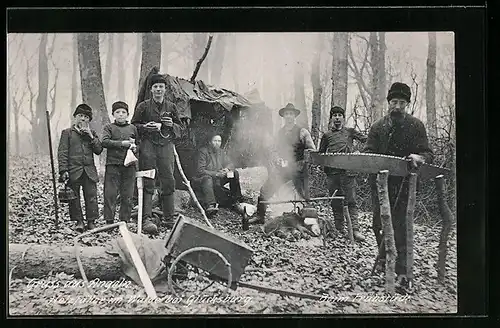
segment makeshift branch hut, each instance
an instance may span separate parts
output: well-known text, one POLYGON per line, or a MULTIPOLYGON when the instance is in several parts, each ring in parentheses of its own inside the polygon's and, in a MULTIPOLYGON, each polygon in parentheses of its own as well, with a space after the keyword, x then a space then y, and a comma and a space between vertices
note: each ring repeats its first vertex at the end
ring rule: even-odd
MULTIPOLYGON (((162 74, 167 82, 166 91, 166 98, 176 104, 181 119, 188 128, 186 132, 175 144, 186 176, 191 180, 196 170, 196 151, 207 144, 209 136, 215 132, 222 136, 222 147, 226 149, 237 167, 258 166, 257 162, 249 160, 249 156, 241 157, 239 153, 246 153, 248 149, 254 149, 256 144, 261 144, 257 139, 250 142, 249 138, 241 137, 244 128, 240 124, 242 120, 253 120, 260 117, 253 125, 266 120, 264 113, 259 113, 252 103, 243 96, 235 92, 229 90, 206 85, 201 79, 192 83, 185 79, 171 76, 167 74, 162 74)), ((141 102, 151 97, 151 87, 150 82, 152 75, 158 74, 158 69, 154 67, 148 75, 140 89, 136 106, 141 102)), ((184 189, 178 172, 176 172, 177 189, 184 189)), ((259 127, 261 136, 265 132, 259 127)), ((271 117, 270 112, 267 121, 271 117)))

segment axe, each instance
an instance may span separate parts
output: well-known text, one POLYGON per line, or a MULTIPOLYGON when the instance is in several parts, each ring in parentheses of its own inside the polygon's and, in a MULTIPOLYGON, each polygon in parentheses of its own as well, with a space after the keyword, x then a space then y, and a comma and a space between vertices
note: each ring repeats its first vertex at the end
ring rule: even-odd
POLYGON ((138 219, 137 217, 138 227, 137 234, 140 235, 142 231, 142 226, 143 204, 143 178, 145 178, 154 179, 155 177, 156 170, 155 169, 152 169, 148 170, 135 172, 137 173, 135 175, 137 179, 138 197, 138 219))

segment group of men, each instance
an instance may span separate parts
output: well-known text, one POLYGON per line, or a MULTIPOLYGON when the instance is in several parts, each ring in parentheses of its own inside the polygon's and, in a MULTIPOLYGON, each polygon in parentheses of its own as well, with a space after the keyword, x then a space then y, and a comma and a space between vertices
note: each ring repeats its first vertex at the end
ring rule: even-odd
MULTIPOLYGON (((116 196, 119 189, 121 200, 120 220, 129 221, 130 210, 135 168, 125 168, 123 162, 128 148, 139 154, 139 170, 157 169, 161 192, 161 205, 165 221, 172 221, 174 213, 174 141, 186 127, 181 123, 175 104, 165 99, 166 81, 162 75, 154 75, 151 80, 151 98, 139 104, 129 125, 126 121, 129 107, 121 101, 112 105, 115 122, 105 128, 102 144, 95 132, 87 126, 80 127, 80 122, 89 122, 92 118, 90 106, 82 104, 77 107, 74 126, 63 131, 59 148, 59 169, 62 180, 69 179, 71 188, 79 195, 81 185, 84 191, 88 229, 93 228, 98 215, 96 183, 98 179, 92 154, 100 154, 103 146, 109 148, 107 160, 105 183, 105 218, 108 223, 113 222, 116 196)), ((373 124, 367 136, 345 125, 345 110, 337 105, 331 108, 329 130, 324 133, 317 150, 322 153, 349 153, 354 151, 353 140, 364 143, 363 152, 390 155, 409 158, 415 167, 425 163, 432 163, 433 153, 429 146, 425 127, 421 121, 406 112, 411 96, 409 85, 395 81, 387 94, 389 113, 373 124)), ((277 156, 268 167, 268 178, 260 190, 257 205, 257 215, 249 221, 253 224, 265 223, 267 207, 265 201, 269 200, 282 185, 291 181, 300 195, 304 196, 304 173, 307 168, 304 160, 305 150, 316 150, 314 143, 308 130, 297 125, 296 118, 300 113, 291 103, 278 111, 285 121, 274 140, 277 156)), ((197 160, 197 172, 193 180, 202 204, 209 214, 216 212, 219 203, 234 204, 242 199, 238 172, 221 147, 221 136, 215 133, 208 141, 207 145, 199 150, 197 160), (229 190, 223 187, 229 182, 229 190)), ((343 232, 345 223, 342 207, 347 204, 352 223, 354 237, 358 242, 365 239, 359 228, 355 173, 344 170, 325 167, 329 193, 336 191, 338 196, 344 196, 344 203, 331 202, 336 230, 343 232)), ((405 275, 406 234, 405 227, 408 188, 408 182, 400 177, 390 176, 388 183, 397 252, 396 274, 405 275), (396 207, 392 208, 400 188, 401 192, 396 207)), ((152 199, 155 187, 154 180, 144 179, 144 233, 157 233, 157 225, 152 219, 152 199)), ((373 210, 373 229, 378 245, 382 242, 380 211, 375 175, 370 177, 373 210)), ((70 215, 82 231, 84 227, 79 198, 70 203, 70 215)))

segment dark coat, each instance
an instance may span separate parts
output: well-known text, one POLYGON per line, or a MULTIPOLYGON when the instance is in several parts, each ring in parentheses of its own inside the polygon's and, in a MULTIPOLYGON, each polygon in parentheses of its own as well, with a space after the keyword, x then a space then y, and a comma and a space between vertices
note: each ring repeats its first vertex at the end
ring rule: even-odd
POLYGON ((221 169, 226 168, 234 168, 229 158, 223 149, 215 149, 211 147, 204 147, 199 150, 198 154, 197 163, 197 177, 200 178, 207 175, 214 177, 221 169))
POLYGON ((84 171, 93 182, 98 182, 98 177, 97 170, 94 163, 94 154, 99 155, 103 149, 102 145, 95 131, 91 130, 94 137, 91 141, 89 135, 78 132, 73 126, 62 131, 58 148, 58 157, 59 175, 65 172, 69 172, 69 177, 70 181, 75 181, 81 176, 84 171))
POLYGON ((366 143, 363 152, 368 153, 373 153, 390 155, 394 156, 405 157, 411 154, 419 154, 425 158, 426 163, 431 164, 434 158, 434 154, 429 145, 426 130, 424 124, 417 118, 411 115, 407 114, 400 125, 392 125, 390 116, 387 115, 375 122, 370 129, 366 143))
POLYGON ((164 145, 180 137, 183 129, 184 128, 179 118, 178 112, 175 104, 165 99, 162 104, 158 104, 151 98, 140 103, 135 110, 134 114, 131 121, 137 128, 141 141, 148 140, 157 145, 164 145), (162 127, 162 133, 165 137, 168 133, 171 137, 165 140, 156 129, 152 131, 144 127, 146 123, 153 121, 157 123, 161 123, 161 115, 165 112, 169 112, 173 121, 173 127, 170 128, 166 127, 162 127))

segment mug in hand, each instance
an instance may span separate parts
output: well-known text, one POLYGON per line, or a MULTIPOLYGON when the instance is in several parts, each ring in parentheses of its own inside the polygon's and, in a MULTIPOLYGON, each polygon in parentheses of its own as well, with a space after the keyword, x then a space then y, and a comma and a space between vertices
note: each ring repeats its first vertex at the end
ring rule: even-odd
POLYGON ((234 172, 232 171, 227 171, 226 175, 227 177, 228 178, 234 178, 234 172))

